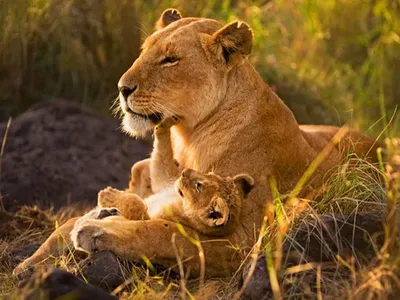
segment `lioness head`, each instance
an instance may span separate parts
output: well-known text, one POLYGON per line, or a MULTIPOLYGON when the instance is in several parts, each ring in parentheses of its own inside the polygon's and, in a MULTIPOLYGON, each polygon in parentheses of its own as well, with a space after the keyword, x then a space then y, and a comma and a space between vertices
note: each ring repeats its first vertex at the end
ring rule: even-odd
POLYGON ((176 189, 182 199, 184 211, 190 217, 198 217, 206 226, 213 227, 224 226, 232 218, 238 219, 239 217, 243 201, 254 186, 253 178, 246 174, 241 174, 232 178, 219 176, 213 173, 203 174, 190 169, 185 169, 182 173, 181 177, 176 181, 176 189))
POLYGON ((124 114, 123 123, 124 130, 134 135, 143 135, 166 117, 176 116, 180 118, 185 126, 193 126, 206 117, 223 99, 228 87, 229 75, 235 67, 246 61, 246 56, 250 53, 252 45, 252 32, 247 24, 239 22, 234 22, 223 27, 219 22, 210 19, 196 18, 182 18, 179 12, 172 9, 164 11, 157 23, 157 31, 147 38, 142 46, 142 51, 139 57, 120 79, 118 83, 120 106, 124 114))

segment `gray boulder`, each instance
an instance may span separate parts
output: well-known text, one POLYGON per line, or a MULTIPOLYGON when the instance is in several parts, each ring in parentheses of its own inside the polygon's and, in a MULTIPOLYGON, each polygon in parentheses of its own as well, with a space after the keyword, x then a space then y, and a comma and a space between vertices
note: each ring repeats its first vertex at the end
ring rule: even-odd
MULTIPOLYGON (((32 107, 24 113, 12 120, 7 136, 1 167, 0 193, 3 198, 3 202, 6 209, 13 210, 24 204, 30 205, 37 204, 42 208, 54 206, 55 210, 73 203, 87 203, 92 205, 96 203, 98 191, 108 186, 122 189, 128 186, 131 166, 136 162, 149 156, 151 145, 148 141, 133 139, 121 132, 119 120, 108 118, 100 117, 88 112, 73 104, 59 100, 42 102, 32 107)), ((6 129, 6 123, 1 123, 0 128, 0 140, 4 137, 6 129)))

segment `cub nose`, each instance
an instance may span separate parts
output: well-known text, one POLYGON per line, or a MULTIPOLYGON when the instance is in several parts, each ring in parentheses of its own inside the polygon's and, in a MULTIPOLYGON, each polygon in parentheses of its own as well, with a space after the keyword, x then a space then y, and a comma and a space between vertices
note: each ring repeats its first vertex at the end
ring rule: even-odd
POLYGON ((137 85, 132 88, 125 86, 121 86, 118 88, 120 93, 121 93, 124 98, 126 99, 137 89, 137 85))

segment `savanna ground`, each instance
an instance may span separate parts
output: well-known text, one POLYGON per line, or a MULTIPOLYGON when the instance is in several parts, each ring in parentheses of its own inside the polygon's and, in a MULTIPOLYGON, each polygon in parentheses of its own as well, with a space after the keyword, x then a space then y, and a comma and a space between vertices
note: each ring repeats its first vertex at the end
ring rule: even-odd
MULTIPOLYGON (((42 99, 66 99, 77 103, 101 115, 107 115, 116 93, 116 83, 121 75, 139 54, 141 41, 152 32, 154 22, 165 8, 172 7, 178 8, 184 16, 197 16, 215 18, 224 23, 237 19, 245 20, 254 30, 254 48, 249 58, 268 84, 272 86, 293 111, 300 123, 347 125, 365 131, 370 135, 386 141, 388 147, 382 151, 383 160, 390 163, 373 166, 354 157, 343 165, 327 183, 320 203, 312 208, 316 214, 334 211, 342 215, 372 209, 385 216, 385 245, 376 249, 375 259, 361 267, 355 267, 351 260, 338 257, 335 268, 321 264, 305 264, 284 274, 281 269, 279 244, 293 224, 285 212, 290 208, 281 204, 284 197, 276 193, 275 209, 278 220, 273 224, 265 224, 276 230, 264 230, 277 234, 261 236, 255 249, 269 253, 268 267, 275 298, 296 296, 296 289, 282 289, 283 282, 288 280, 300 287, 304 297, 317 298, 388 298, 400 290, 400 255, 398 241, 397 203, 400 198, 400 148, 398 138, 400 131, 400 118, 396 111, 400 96, 400 2, 385 0, 359 0, 239 1, 202 1, 70 0, 0 0, 0 121, 6 121, 42 99), (369 176, 373 169, 382 176, 369 176)), ((17 282, 11 275, 10 253, 14 249, 31 242, 42 242, 53 229, 56 221, 63 222, 69 217, 81 213, 70 207, 56 213, 49 211, 41 212, 32 208, 25 208, 11 217, 2 213, 0 244, 0 295, 13 290, 17 282)), ((195 291, 199 283, 185 280, 167 283, 160 277, 151 276, 139 269, 126 276, 133 283, 125 297, 155 298, 170 295, 203 298, 215 293, 221 299, 235 296, 237 277, 219 281, 207 282, 201 291, 195 291)), ((58 264, 67 268, 75 263, 67 257, 58 264)), ((295 191, 289 198, 288 204, 298 201, 295 191)), ((311 210, 309 203, 303 199, 305 212, 311 210)))

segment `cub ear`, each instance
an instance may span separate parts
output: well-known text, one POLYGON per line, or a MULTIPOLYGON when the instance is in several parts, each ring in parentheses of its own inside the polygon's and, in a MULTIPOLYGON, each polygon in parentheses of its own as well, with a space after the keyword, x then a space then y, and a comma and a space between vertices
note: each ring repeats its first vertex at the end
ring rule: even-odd
POLYGON ((176 9, 169 8, 169 9, 164 10, 157 22, 156 21, 155 28, 157 30, 159 30, 178 20, 182 18, 182 16, 180 12, 176 9))
POLYGON ((211 201, 208 210, 208 217, 209 221, 208 221, 210 226, 222 226, 226 224, 229 218, 229 208, 225 200, 220 197, 214 197, 211 201))
POLYGON ((251 52, 252 46, 252 40, 253 36, 251 28, 247 24, 242 22, 236 21, 225 26, 212 35, 208 43, 208 48, 211 53, 216 56, 218 60, 226 64, 231 67, 239 63, 251 52))
POLYGON ((247 197, 250 191, 253 189, 254 185, 254 180, 250 175, 246 174, 240 174, 233 177, 233 180, 244 197, 247 197))

